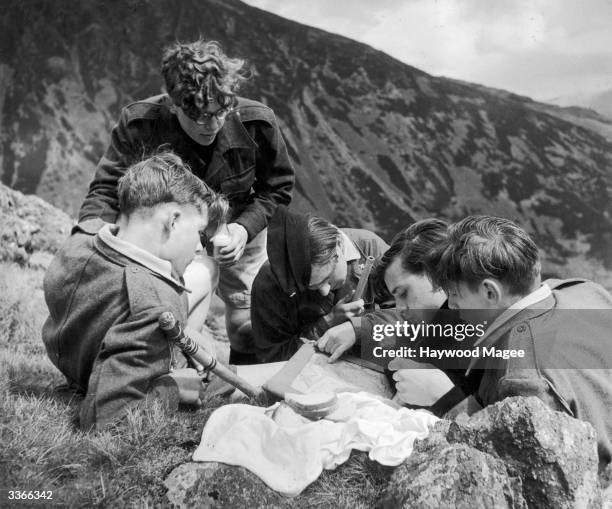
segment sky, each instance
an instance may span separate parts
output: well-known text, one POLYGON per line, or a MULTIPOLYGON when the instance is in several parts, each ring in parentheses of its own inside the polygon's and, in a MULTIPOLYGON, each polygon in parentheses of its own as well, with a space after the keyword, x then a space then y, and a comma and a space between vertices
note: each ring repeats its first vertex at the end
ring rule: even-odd
POLYGON ((449 77, 503 89, 544 101, 561 98, 574 98, 612 89, 612 0, 283 0, 244 0, 248 4, 299 22, 349 37, 369 45, 430 74, 449 77))

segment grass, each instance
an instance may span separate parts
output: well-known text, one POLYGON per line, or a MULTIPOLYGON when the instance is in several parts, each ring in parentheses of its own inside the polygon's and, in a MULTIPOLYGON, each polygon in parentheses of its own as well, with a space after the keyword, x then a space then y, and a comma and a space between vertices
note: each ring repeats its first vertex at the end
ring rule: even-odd
MULTIPOLYGON (((47 358, 39 333, 47 313, 42 290, 43 272, 0 262, 0 507, 68 507, 73 508, 168 507, 163 481, 174 468, 188 461, 199 442, 204 424, 212 412, 228 401, 218 398, 211 401, 203 408, 191 411, 170 412, 154 400, 130 412, 127 419, 117 426, 98 432, 83 433, 76 427, 79 401, 57 389, 65 380, 47 358), (8 490, 48 490, 53 492, 52 502, 8 502, 8 490)), ((298 497, 287 501, 293 507, 367 508, 374 505, 390 474, 390 469, 370 461, 365 453, 354 453, 348 461, 334 471, 326 471, 298 497)))

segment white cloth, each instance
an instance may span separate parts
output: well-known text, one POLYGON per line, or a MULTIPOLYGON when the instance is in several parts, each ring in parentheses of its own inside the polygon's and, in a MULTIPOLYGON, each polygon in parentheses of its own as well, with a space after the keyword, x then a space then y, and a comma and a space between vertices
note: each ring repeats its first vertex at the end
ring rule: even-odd
POLYGON ((241 404, 226 405, 216 410, 210 417, 203 431, 201 442, 193 456, 193 461, 215 461, 246 468, 258 476, 271 488, 287 496, 296 496, 320 475, 323 469, 333 469, 348 459, 352 449, 368 451, 371 459, 384 465, 393 466, 400 464, 412 453, 414 440, 428 436, 429 429, 438 419, 428 412, 403 408, 395 409, 369 393, 338 393, 338 409, 326 419, 313 422, 297 416, 294 425, 279 425, 269 416, 277 404, 269 409, 241 404))

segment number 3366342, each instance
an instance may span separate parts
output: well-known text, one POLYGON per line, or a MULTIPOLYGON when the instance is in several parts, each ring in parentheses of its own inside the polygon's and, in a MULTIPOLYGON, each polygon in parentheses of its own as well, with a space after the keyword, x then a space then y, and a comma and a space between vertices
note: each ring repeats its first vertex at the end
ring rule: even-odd
POLYGON ((53 496, 52 491, 30 491, 12 490, 8 490, 8 500, 52 500, 53 496))

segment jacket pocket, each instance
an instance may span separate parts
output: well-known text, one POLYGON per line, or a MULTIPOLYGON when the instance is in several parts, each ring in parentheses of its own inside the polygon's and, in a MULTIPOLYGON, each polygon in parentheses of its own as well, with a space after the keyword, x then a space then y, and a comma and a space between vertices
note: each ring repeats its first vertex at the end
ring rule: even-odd
POLYGON ((256 173, 255 156, 255 151, 250 149, 235 149, 230 151, 224 156, 228 167, 226 173, 223 177, 220 184, 221 190, 223 194, 230 199, 248 196, 255 182, 256 173))

